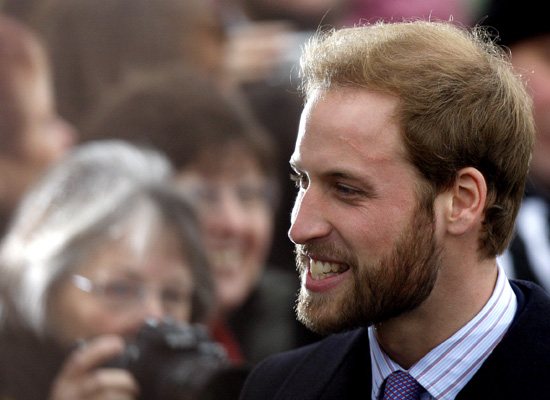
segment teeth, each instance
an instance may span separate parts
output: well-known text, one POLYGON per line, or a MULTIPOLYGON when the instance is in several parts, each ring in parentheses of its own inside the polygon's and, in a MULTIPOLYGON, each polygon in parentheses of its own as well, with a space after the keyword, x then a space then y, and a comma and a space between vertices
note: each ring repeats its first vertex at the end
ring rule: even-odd
POLYGON ((349 269, 347 265, 335 263, 325 262, 310 259, 310 269, 313 279, 317 280, 324 279, 331 276, 335 276, 349 269))
POLYGON ((239 252, 235 249, 227 249, 223 250, 212 250, 208 253, 210 262, 214 268, 223 270, 226 269, 232 269, 232 266, 239 264, 240 260, 240 256, 239 252))

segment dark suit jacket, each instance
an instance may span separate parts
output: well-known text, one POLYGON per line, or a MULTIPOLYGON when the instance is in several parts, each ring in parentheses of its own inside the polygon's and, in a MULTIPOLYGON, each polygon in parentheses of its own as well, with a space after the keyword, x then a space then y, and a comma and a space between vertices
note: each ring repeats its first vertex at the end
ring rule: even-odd
MULTIPOLYGON (((270 357, 256 367, 249 376, 241 394, 240 400, 301 400, 370 399, 371 385, 371 367, 367 329, 362 328, 346 333, 332 335, 321 341, 312 345, 270 357)), ((518 297, 518 310, 514 320, 505 336, 472 379, 455 399, 550 399, 550 297, 539 287, 529 282, 515 281, 512 286, 518 297)))

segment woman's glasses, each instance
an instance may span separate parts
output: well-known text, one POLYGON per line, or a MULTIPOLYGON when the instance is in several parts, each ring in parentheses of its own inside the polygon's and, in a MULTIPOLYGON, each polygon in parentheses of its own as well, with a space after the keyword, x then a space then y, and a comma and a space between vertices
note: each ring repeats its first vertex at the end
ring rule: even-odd
POLYGON ((189 306, 191 302, 191 293, 175 287, 171 288, 161 288, 138 281, 127 279, 116 279, 99 282, 95 282, 81 275, 76 274, 72 276, 72 283, 81 290, 96 295, 104 301, 110 306, 121 308, 135 308, 143 305, 151 294, 155 293, 160 299, 165 310, 174 310, 189 306))

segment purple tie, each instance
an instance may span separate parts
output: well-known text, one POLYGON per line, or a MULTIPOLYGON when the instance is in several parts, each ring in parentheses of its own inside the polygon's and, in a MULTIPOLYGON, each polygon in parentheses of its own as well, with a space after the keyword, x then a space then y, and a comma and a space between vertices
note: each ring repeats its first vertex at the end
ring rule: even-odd
POLYGON ((383 400, 418 400, 420 396, 425 390, 418 382, 407 373, 402 371, 396 371, 387 378, 384 389, 383 400))

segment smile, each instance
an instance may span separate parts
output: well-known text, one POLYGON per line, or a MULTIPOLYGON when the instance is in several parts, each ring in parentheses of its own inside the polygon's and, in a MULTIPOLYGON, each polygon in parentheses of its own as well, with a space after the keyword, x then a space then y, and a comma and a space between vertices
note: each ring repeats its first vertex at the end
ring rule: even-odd
POLYGON ((311 275, 314 280, 321 280, 330 277, 336 276, 348 270, 350 267, 344 264, 310 259, 310 269, 311 275))

